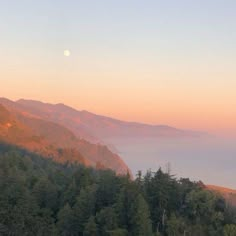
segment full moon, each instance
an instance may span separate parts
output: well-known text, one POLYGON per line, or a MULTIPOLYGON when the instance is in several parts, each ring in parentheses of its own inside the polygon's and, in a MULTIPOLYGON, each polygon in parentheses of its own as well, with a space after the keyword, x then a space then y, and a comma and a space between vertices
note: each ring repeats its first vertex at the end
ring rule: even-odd
POLYGON ((69 57, 71 53, 70 52, 69 50, 64 50, 64 56, 69 57))

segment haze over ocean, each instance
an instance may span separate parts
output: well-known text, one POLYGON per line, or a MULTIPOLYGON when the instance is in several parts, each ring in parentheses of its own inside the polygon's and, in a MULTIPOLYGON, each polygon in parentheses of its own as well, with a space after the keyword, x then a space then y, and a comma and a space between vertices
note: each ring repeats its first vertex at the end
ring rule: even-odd
POLYGON ((161 139, 148 138, 114 139, 113 141, 120 152, 119 153, 131 169, 135 176, 140 169, 144 175, 148 169, 155 171, 161 167, 164 172, 169 164, 170 166, 171 173, 177 177, 185 177, 196 181, 200 180, 207 184, 211 184, 213 183, 217 185, 230 187, 236 190, 236 185, 235 181, 236 175, 235 169, 236 163, 236 141, 232 139, 225 139, 209 137, 200 139, 196 138, 167 138, 161 139))

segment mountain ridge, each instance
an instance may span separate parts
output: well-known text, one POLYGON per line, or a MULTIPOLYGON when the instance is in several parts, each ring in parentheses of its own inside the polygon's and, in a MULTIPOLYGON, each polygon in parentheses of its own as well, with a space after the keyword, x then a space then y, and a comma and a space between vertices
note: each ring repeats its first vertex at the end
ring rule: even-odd
POLYGON ((66 162, 66 156, 70 157, 69 161, 77 161, 88 166, 99 168, 108 168, 113 170, 120 174, 127 174, 127 172, 131 173, 128 167, 118 155, 110 151, 106 146, 99 144, 93 144, 83 139, 79 139, 68 129, 60 124, 46 120, 26 115, 25 112, 19 112, 19 110, 14 110, 14 104, 10 103, 11 107, 8 111, 7 105, 0 105, 0 117, 4 118, 2 114, 6 114, 4 120, 0 124, 0 139, 9 143, 15 144, 35 152, 56 160, 57 161, 66 162))
MULTIPOLYGON (((35 113, 34 110, 37 106, 37 115, 40 110, 42 116, 46 116, 54 121, 60 122, 66 126, 65 121, 69 119, 73 123, 73 127, 69 127, 69 125, 66 127, 73 129, 79 137, 81 130, 94 137, 99 142, 109 142, 112 138, 117 137, 159 137, 183 137, 187 136, 196 137, 203 135, 203 133, 195 131, 178 129, 167 125, 155 125, 129 121, 125 121, 101 115, 95 114, 91 112, 84 110, 78 110, 66 105, 62 103, 55 104, 45 103, 39 101, 22 99, 16 101, 16 103, 23 105, 31 109, 31 113, 35 113), (64 118, 60 117, 65 110, 68 112, 64 118), (58 117, 53 117, 52 111, 57 112, 58 117)), ((92 141, 88 137, 87 140, 92 141)))

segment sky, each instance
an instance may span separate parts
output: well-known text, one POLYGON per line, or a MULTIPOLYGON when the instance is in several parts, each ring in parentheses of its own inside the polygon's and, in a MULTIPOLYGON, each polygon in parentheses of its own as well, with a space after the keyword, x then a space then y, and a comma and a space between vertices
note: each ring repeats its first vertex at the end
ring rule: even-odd
POLYGON ((21 98, 35 99, 55 103, 63 102, 76 108, 125 120, 142 122, 154 124, 165 124, 181 128, 203 130, 210 132, 231 135, 236 133, 236 29, 236 0, 200 0, 196 1, 182 0, 171 0, 167 1, 157 0, 105 0, 94 1, 66 0, 53 1, 49 0, 34 1, 26 0, 0 0, 0 95, 14 100, 21 98), (67 57, 63 55, 64 50, 69 50, 71 54, 67 57))

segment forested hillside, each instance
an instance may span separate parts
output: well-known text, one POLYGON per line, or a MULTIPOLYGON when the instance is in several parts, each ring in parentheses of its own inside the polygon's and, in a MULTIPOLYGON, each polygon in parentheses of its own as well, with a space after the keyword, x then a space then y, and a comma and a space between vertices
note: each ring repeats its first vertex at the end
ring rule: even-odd
POLYGON ((43 158, 35 154, 8 144, 0 143, 0 235, 15 235, 19 236, 32 235, 94 236, 135 236, 180 235, 203 236, 207 235, 218 236, 231 236, 236 235, 236 210, 232 207, 225 203, 224 199, 207 190, 202 183, 194 183, 187 179, 176 179, 172 176, 159 170, 154 173, 149 171, 143 176, 139 173, 134 181, 130 180, 129 176, 118 176, 110 170, 97 170, 79 165, 66 163, 62 164, 56 163, 51 160, 43 158))

